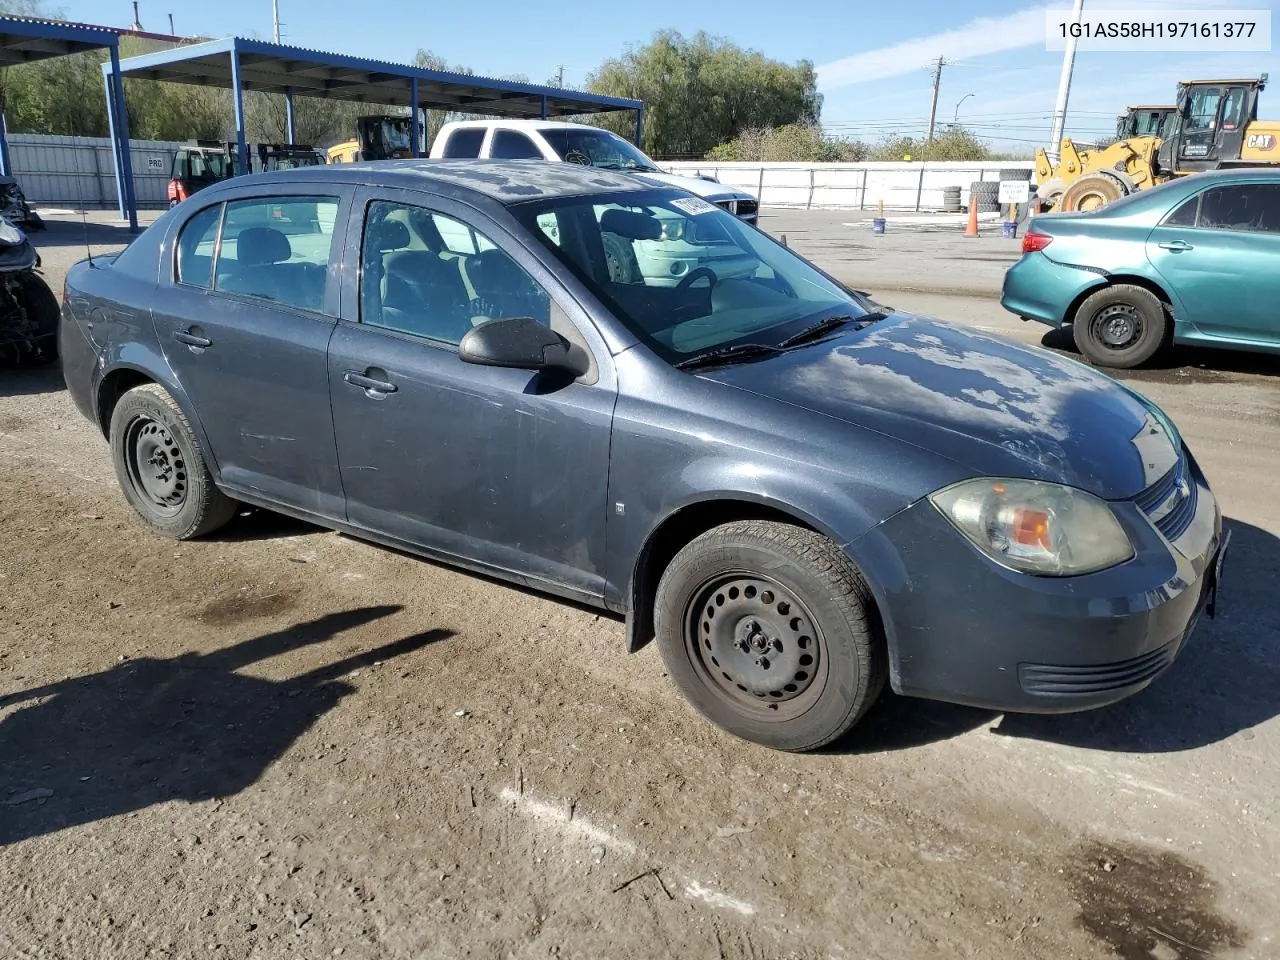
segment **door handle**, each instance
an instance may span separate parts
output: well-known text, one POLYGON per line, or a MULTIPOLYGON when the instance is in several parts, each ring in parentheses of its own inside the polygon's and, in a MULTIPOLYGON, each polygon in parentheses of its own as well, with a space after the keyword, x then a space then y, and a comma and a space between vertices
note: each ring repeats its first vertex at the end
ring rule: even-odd
POLYGON ((1194 249, 1193 245, 1181 240, 1175 240, 1158 243, 1160 248, 1172 251, 1185 251, 1194 249))
POLYGON ((347 383, 360 388, 371 394, 388 394, 396 392, 398 388, 395 384, 387 381, 372 378, 354 371, 345 371, 343 379, 347 383))
POLYGON ((212 341, 208 338, 190 333, 186 331, 179 331, 174 333, 174 338, 181 343, 191 347, 206 348, 212 345, 212 341))

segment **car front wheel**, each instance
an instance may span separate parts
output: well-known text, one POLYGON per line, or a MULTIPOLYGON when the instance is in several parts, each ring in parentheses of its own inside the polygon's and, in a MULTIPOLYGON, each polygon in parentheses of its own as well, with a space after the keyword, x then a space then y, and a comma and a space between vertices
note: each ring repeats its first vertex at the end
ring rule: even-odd
POLYGON ((1073 319, 1074 340, 1081 353, 1094 364, 1118 368, 1131 368, 1141 365, 1153 357, 1164 343, 1169 328, 1164 306, 1156 296, 1145 288, 1130 284, 1114 284, 1088 297, 1079 307, 1073 319))
POLYGON ((112 457, 120 486, 127 501, 154 532, 175 539, 189 539, 207 534, 225 525, 236 513, 236 503, 218 490, 204 461, 187 418, 169 393, 157 384, 144 384, 125 393, 112 412, 109 435, 112 457))
POLYGON ((725 524, 695 538, 676 555, 660 579, 655 604, 655 626, 661 654, 677 687, 700 713, 732 734, 778 749, 803 752, 828 744, 851 728, 881 693, 887 676, 886 655, 867 585, 840 548, 818 533, 783 523, 753 520, 725 524))

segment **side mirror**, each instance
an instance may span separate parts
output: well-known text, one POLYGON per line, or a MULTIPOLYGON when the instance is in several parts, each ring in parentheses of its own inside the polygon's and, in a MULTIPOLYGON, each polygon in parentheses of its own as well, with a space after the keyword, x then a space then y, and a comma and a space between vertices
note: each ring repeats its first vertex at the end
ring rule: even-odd
POLYGON ((554 370, 569 373, 576 377, 586 373, 589 367, 579 348, 574 347, 568 340, 545 325, 527 317, 515 317, 488 321, 466 333, 459 344, 459 357, 465 363, 531 370, 554 370))

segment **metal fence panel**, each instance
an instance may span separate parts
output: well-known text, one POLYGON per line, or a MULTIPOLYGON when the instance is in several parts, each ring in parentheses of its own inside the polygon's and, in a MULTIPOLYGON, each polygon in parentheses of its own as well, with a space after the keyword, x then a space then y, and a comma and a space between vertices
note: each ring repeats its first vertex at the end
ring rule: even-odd
MULTIPOLYGON (((8 138, 13 174, 20 184, 28 200, 38 208, 109 209, 118 205, 110 139, 62 136, 13 135, 8 138)), ((135 192, 140 209, 167 207, 166 188, 178 142, 132 140, 131 147, 135 192)))

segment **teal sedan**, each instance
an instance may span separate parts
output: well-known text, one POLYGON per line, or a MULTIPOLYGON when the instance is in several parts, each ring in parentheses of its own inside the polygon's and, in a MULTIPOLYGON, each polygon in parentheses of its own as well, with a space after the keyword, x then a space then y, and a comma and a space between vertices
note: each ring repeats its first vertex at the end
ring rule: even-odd
POLYGON ((1086 358, 1099 365, 1127 369, 1141 365, 1170 343, 1280 353, 1280 170, 1246 169, 1196 174, 1121 198, 1098 210, 1085 213, 1054 213, 1032 219, 1022 241, 1023 257, 1005 273, 1001 305, 1018 316, 1057 327, 1071 325, 1076 345, 1086 358))

